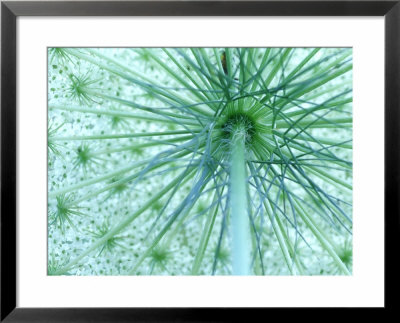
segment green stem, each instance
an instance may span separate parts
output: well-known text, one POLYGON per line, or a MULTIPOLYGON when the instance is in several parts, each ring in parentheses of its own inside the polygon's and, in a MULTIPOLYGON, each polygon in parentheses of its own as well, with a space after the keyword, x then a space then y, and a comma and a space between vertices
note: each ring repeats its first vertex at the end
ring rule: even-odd
MULTIPOLYGON (((130 138, 145 137, 158 136, 171 135, 190 134, 191 132, 187 130, 179 130, 175 131, 151 132, 134 133, 122 134, 106 134, 102 135, 82 136, 69 136, 62 137, 55 136, 48 139, 52 142, 55 141, 68 141, 93 140, 116 139, 130 138)), ((192 133, 196 133, 200 132, 200 129, 194 129, 192 133)))
MULTIPOLYGON (((86 180, 74 185, 69 186, 55 191, 49 192, 48 197, 53 198, 59 195, 72 192, 91 185, 102 182, 109 179, 123 175, 124 175, 134 169, 145 165, 151 162, 154 158, 148 158, 150 159, 145 159, 141 161, 136 162, 126 167, 118 169, 114 171, 101 176, 86 180)), ((187 155, 192 151, 189 150, 184 150, 175 155, 169 156, 176 158, 183 157, 187 155)), ((157 164, 159 168, 164 165, 168 162, 165 161, 157 164)))
MULTIPOLYGON (((138 114, 137 112, 134 113, 125 111, 117 110, 96 109, 92 108, 79 107, 60 105, 50 105, 49 108, 51 111, 52 109, 65 111, 76 112, 87 113, 99 115, 103 115, 115 117, 128 118, 155 122, 168 123, 176 124, 176 121, 164 118, 155 117, 151 115, 138 114)), ((96 92, 91 92, 98 96, 101 96, 96 92)), ((198 125, 192 122, 191 125, 198 125)))
POLYGON ((250 228, 248 211, 247 208, 247 180, 245 164, 245 144, 246 136, 244 126, 238 125, 233 131, 231 141, 232 146, 231 151, 230 182, 230 211, 232 219, 232 237, 233 241, 232 245, 233 251, 233 275, 249 275, 251 245, 249 228, 250 228))
POLYGON ((157 146, 168 145, 174 145, 175 142, 178 142, 185 141, 193 139, 194 135, 188 135, 190 136, 178 137, 160 141, 148 142, 141 144, 128 145, 124 146, 107 149, 99 150, 89 154, 90 157, 99 156, 99 155, 108 154, 127 151, 131 151, 135 149, 139 149, 157 146))
POLYGON ((113 177, 119 176, 128 172, 136 168, 147 164, 151 159, 141 161, 132 163, 132 164, 127 166, 97 177, 82 181, 76 184, 53 191, 48 193, 48 198, 53 198, 62 194, 69 193, 80 189, 109 179, 113 177))
POLYGON ((204 257, 205 252, 208 244, 218 211, 219 204, 217 203, 219 195, 217 187, 214 195, 213 202, 215 205, 210 211, 210 212, 207 216, 203 229, 202 234, 200 241, 193 264, 191 274, 194 275, 198 275, 200 268, 201 263, 204 257))

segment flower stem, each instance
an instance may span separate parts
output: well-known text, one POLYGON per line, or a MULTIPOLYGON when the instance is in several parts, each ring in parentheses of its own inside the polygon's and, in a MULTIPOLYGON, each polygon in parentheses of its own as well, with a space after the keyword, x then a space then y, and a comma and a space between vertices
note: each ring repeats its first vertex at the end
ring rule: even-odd
POLYGON ((239 124, 232 132, 231 142, 230 189, 229 195, 230 199, 230 208, 232 223, 232 237, 233 241, 232 245, 233 253, 233 275, 249 275, 250 261, 250 255, 251 245, 249 228, 250 228, 248 211, 247 208, 247 180, 245 164, 245 142, 246 138, 245 127, 239 124))

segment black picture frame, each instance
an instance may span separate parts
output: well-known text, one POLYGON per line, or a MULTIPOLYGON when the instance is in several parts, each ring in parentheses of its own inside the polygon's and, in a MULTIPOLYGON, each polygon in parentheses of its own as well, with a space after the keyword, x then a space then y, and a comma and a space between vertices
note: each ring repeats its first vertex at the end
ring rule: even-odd
MULTIPOLYGON (((1 287, 1 322, 162 322, 207 322, 238 321, 243 314, 251 321, 260 315, 266 315, 265 311, 287 311, 288 308, 275 309, 261 308, 112 308, 20 308, 16 306, 17 293, 16 276, 16 206, 16 165, 17 161, 16 150, 16 80, 16 19, 20 16, 385 16, 385 187, 385 307, 372 312, 368 311, 370 319, 375 315, 383 320, 381 311, 396 310, 396 297, 394 292, 399 282, 399 277, 395 263, 399 253, 400 219, 399 215, 400 197, 399 192, 400 170, 400 22, 400 1, 317 1, 264 1, 108 1, 66 2, 48 1, 44 2, 28 1, 5 1, 1 3, 1 287)), ((297 317, 311 318, 299 309, 289 309, 296 312, 297 317)), ((333 309, 325 309, 333 316, 342 317, 333 309)), ((319 314, 314 318, 321 319, 319 314)))

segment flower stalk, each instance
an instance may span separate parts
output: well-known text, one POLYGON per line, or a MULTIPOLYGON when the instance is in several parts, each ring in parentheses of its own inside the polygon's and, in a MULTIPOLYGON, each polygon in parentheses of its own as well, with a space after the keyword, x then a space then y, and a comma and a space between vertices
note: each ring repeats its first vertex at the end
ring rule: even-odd
POLYGON ((244 125, 237 125, 232 133, 231 144, 230 186, 230 207, 232 226, 232 249, 233 275, 249 275, 250 261, 250 251, 251 249, 249 217, 247 208, 248 204, 247 197, 247 178, 245 164, 245 153, 246 149, 245 145, 246 141, 246 131, 244 125))

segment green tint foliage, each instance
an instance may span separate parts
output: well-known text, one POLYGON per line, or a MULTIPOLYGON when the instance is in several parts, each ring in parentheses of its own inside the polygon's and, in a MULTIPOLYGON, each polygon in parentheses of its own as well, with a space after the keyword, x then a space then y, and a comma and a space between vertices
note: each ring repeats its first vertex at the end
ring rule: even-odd
POLYGON ((49 273, 57 275, 350 275, 352 270, 352 49, 346 48, 49 48, 48 134, 49 170, 49 273))

